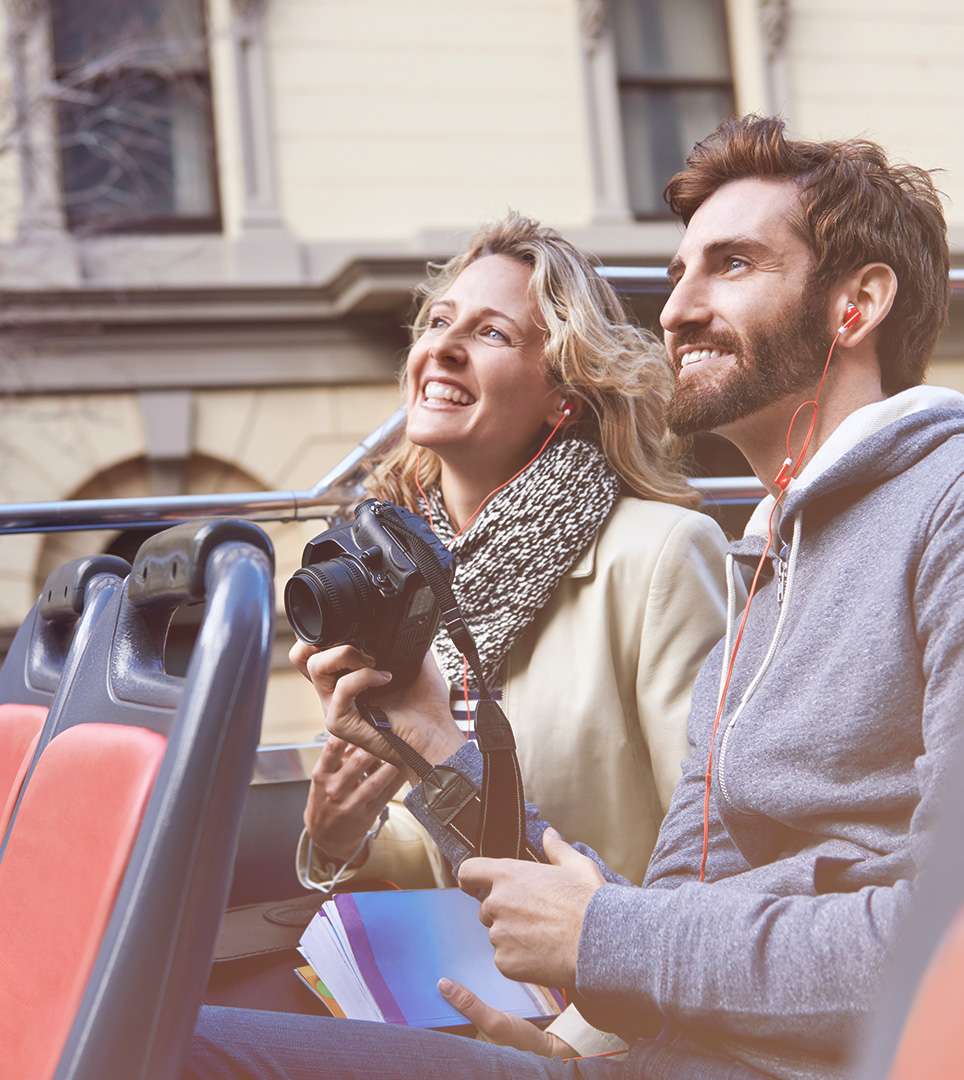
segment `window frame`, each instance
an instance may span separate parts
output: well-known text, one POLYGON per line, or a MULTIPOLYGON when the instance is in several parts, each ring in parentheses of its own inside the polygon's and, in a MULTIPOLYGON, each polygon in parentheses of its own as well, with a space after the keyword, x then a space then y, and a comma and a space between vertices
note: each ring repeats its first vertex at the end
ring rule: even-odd
MULTIPOLYGON (((633 209, 629 179, 629 165, 626 153, 626 130, 623 109, 623 94, 625 90, 715 90, 728 92, 730 111, 727 116, 733 117, 736 113, 736 79, 734 69, 729 7, 725 0, 719 0, 723 26, 723 43, 729 71, 729 77, 696 77, 668 74, 655 74, 644 76, 625 76, 619 72, 618 59, 613 54, 616 67, 616 84, 615 88, 620 120, 620 134, 626 189, 627 210, 630 220, 643 223, 676 220, 668 206, 659 211, 642 212, 633 209)), ((609 30, 613 33, 611 20, 609 30)))
MULTIPOLYGON (((223 233, 223 210, 214 104, 208 5, 204 0, 198 0, 203 46, 204 67, 179 67, 175 78, 195 78, 206 91, 206 106, 202 109, 208 132, 207 159, 214 212, 206 215, 161 215, 146 216, 112 224, 100 225, 73 221, 63 165, 63 147, 59 144, 65 134, 61 119, 61 102, 54 102, 54 122, 57 141, 59 183, 65 230, 73 236, 206 235, 223 233)), ((110 74, 97 76, 78 85, 94 89, 130 74, 152 74, 151 67, 125 63, 110 74)), ((48 7, 51 68, 56 82, 74 69, 59 64, 56 51, 55 15, 52 7, 48 7)))

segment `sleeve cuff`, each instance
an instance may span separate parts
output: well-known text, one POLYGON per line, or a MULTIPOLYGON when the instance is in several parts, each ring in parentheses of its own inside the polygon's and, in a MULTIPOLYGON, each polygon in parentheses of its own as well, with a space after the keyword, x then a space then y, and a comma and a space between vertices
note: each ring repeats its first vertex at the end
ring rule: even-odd
MULTIPOLYGON (((426 803, 423 785, 418 783, 405 798, 405 806, 429 834, 448 863, 455 870, 462 861, 471 854, 468 848, 455 839, 435 818, 430 812, 426 803)), ((477 788, 481 787, 483 767, 482 756, 475 743, 469 740, 440 765, 458 772, 477 788)))
MULTIPOLYGON (((300 835, 296 851, 296 874, 302 887, 311 890, 324 891, 342 865, 339 861, 328 861, 323 859, 311 843, 307 830, 303 829, 300 835)), ((351 880, 365 864, 363 863, 357 867, 345 869, 340 875, 339 882, 345 882, 351 880)))
POLYGON ((627 1049, 626 1044, 616 1035, 596 1029, 584 1019, 575 1006, 569 1005, 545 1030, 561 1039, 581 1057, 585 1057, 627 1049))
POLYGON ((663 966, 666 961, 666 935, 671 921, 668 907, 675 900, 674 891, 641 888, 637 886, 606 884, 595 892, 586 911, 580 936, 577 961, 576 985, 580 1007, 585 1017, 597 1027, 616 1032, 627 1041, 653 1033, 654 1022, 658 1026, 659 988, 664 976, 663 966))
POLYGON ((469 739, 460 747, 458 751, 441 764, 459 772, 474 784, 477 788, 481 788, 483 773, 483 762, 482 755, 474 741, 469 739))

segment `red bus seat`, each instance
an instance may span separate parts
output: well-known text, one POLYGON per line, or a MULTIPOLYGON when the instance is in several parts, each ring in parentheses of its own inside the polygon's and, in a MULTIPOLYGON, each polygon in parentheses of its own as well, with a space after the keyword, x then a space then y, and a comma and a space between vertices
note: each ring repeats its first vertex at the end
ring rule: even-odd
POLYGON ((229 886, 243 805, 258 743, 273 631, 273 552, 266 534, 250 523, 226 520, 177 526, 145 541, 126 580, 112 579, 79 625, 0 856, 0 920, 6 941, 0 975, 0 1080, 173 1080, 179 1073, 201 999, 229 886), (173 613, 180 605, 204 603, 204 616, 185 677, 171 675, 164 669, 164 641, 173 613))
POLYGON ((18 818, 0 866, 0 925, 6 927, 3 964, 17 973, 16 980, 0 980, 0 1075, 6 1080, 45 1080, 53 1075, 76 1014, 136 838, 166 744, 163 736, 143 728, 91 723, 73 726, 52 740, 37 765, 21 805, 18 818), (69 806, 70 828, 64 828, 64 812, 69 806))
POLYGON ((918 1080, 922 1077, 935 1078, 964 1078, 964 1025, 962 1021, 962 1002, 964 998, 964 910, 956 917, 932 960, 918 989, 899 1043, 889 1080, 918 1080))
POLYGON ((908 902, 896 928, 890 955, 881 974, 873 1015, 868 1017, 855 1052, 853 1080, 951 1080, 964 1076, 964 1026, 961 1022, 964 993, 964 847, 959 840, 964 817, 964 740, 958 738, 956 746, 948 747, 949 756, 929 805, 914 812, 927 815, 928 829, 917 856, 921 868, 914 881, 899 880, 894 887, 906 891, 908 902))
POLYGON ((33 757, 47 712, 47 707, 34 705, 0 704, 0 837, 4 834, 25 775, 33 757))
POLYGON ((0 671, 0 856, 8 827, 15 811, 22 787, 32 768, 38 748, 47 742, 46 719, 68 665, 71 649, 79 653, 111 587, 118 587, 131 568, 125 560, 112 556, 99 555, 79 558, 55 570, 47 579, 40 596, 15 634, 0 671))

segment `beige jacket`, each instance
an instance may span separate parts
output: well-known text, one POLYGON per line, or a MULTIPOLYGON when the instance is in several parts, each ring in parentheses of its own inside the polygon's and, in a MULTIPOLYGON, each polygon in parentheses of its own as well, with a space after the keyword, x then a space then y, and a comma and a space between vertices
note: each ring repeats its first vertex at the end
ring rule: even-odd
MULTIPOLYGON (((551 600, 509 652, 502 705, 514 728, 527 796, 564 836, 588 843, 616 870, 633 881, 641 881, 686 753, 686 723, 693 680, 709 649, 723 635, 725 618, 724 535, 710 517, 669 504, 622 496, 599 533, 558 586, 551 600)), ((399 801, 392 805, 390 818, 358 878, 385 878, 407 888, 451 884, 433 843, 399 801)), ((582 1053, 604 1048, 563 1025, 572 1009, 551 1028, 582 1053)), ((304 837, 299 860, 303 880, 308 872, 304 837)))

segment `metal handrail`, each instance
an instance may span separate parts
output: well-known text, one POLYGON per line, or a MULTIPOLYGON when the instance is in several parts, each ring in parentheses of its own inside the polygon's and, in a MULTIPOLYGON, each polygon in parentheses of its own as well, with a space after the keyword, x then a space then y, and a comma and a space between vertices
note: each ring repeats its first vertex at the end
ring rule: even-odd
POLYGON ((239 517, 259 522, 304 520, 323 516, 322 508, 331 509, 346 505, 359 496, 358 479, 368 461, 386 446, 403 427, 405 412, 399 409, 362 441, 311 488, 303 491, 287 490, 176 496, 72 500, 18 504, 0 504, 0 534, 41 533, 103 529, 149 528, 204 517, 239 517))
MULTIPOLYGON (((0 504, 0 535, 150 528, 204 517, 239 517, 258 522, 307 520, 325 516, 325 512, 346 506, 359 497, 360 476, 369 460, 387 446, 404 424, 404 410, 399 409, 337 464, 312 488, 305 491, 270 491, 157 497, 71 500, 20 504, 0 504)), ((711 503, 718 505, 754 504, 764 495, 764 489, 755 476, 695 478, 688 481, 711 503)))

